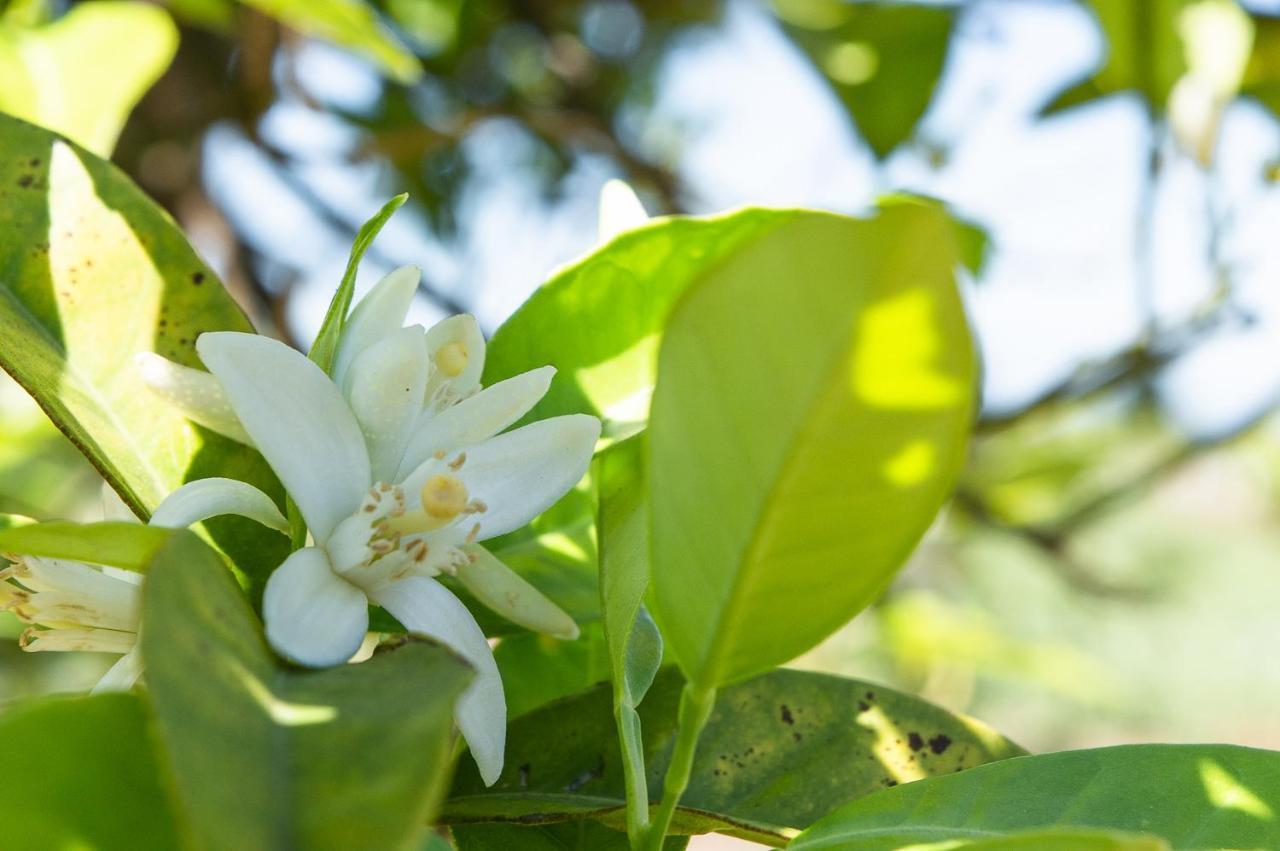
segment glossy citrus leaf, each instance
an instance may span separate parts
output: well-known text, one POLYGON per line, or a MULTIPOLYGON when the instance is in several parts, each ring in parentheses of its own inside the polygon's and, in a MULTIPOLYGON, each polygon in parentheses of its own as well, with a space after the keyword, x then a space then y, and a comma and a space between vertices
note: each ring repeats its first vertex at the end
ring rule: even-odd
POLYGON ((163 851, 183 847, 155 756, 143 707, 138 697, 122 694, 108 694, 89 697, 61 698, 11 706, 0 717, 0 829, 6 849, 127 849, 163 851))
POLYGON ((1023 757, 877 793, 842 807, 814 824, 789 847, 798 851, 855 851, 886 851, 908 845, 983 837, 992 840, 1021 831, 1055 829, 1113 830, 1147 834, 1165 840, 1172 849, 1244 848, 1280 848, 1280 753, 1225 745, 1130 745, 1023 757))
POLYGON ((62 134, 102 157, 109 157, 131 110, 169 65, 178 45, 178 31, 168 14, 159 6, 138 2, 97 2, 74 6, 57 21, 29 29, 0 24, 0 110, 62 134))
POLYGON ((792 211, 750 209, 704 219, 684 218, 658 219, 620 236, 554 275, 497 330, 486 349, 485 386, 540 366, 553 365, 558 371, 548 393, 524 419, 530 421, 568 413, 589 413, 603 417, 606 435, 622 436, 644 425, 655 378, 658 343, 670 308, 687 287, 724 258, 786 224, 798 214, 792 211))
POLYGON ((951 490, 962 464, 975 411, 977 361, 954 278, 958 257, 953 222, 935 205, 894 204, 866 221, 815 212, 802 213, 719 263, 687 292, 667 322, 648 432, 652 610, 670 653, 696 686, 711 688, 772 668, 815 645, 876 598, 925 532, 951 490))
POLYGON ((362 663, 308 672, 280 664, 270 653, 255 615, 214 552, 188 532, 175 532, 153 560, 147 582, 141 636, 147 683, 176 789, 186 816, 205 849, 353 849, 405 847, 422 835, 449 780, 453 704, 473 674, 452 652, 415 639, 362 663))
POLYGON ((609 678, 610 668, 602 630, 599 622, 586 625, 577 640, 565 641, 530 632, 511 635, 502 639, 494 653, 503 680, 509 718, 515 718, 557 699, 574 694, 609 678))
POLYGON ((642 604, 649 581, 648 517, 644 487, 644 435, 637 435, 609 448, 595 461, 599 492, 598 522, 601 604, 605 636, 614 679, 619 688, 619 700, 633 709, 639 704, 662 663, 663 649, 661 636, 642 604))
POLYGON ((168 538, 168 530, 127 522, 108 522, 93 524, 57 522, 17 525, 7 528, 0 521, 0 552, 77 561, 143 572, 168 538))
MULTIPOLYGON (((700 740, 690 785, 675 819, 676 832, 726 831, 772 844, 788 837, 840 804, 891 785, 951 772, 1023 753, 1019 748, 977 721, 952 714, 919 699, 864 682, 798 671, 781 670, 723 689, 700 740)), ((506 768, 495 786, 485 789, 472 765, 461 765, 442 818, 453 823, 516 821, 551 822, 594 816, 623 827, 624 779, 613 716, 611 689, 605 685, 549 705, 514 721, 509 729, 506 768)), ((660 673, 640 708, 650 795, 656 801, 676 730, 676 714, 683 683, 674 669, 660 673)))
POLYGON ((1169 851, 1169 845, 1157 837, 1115 832, 1065 830, 1035 831, 1015 833, 996 838, 946 840, 910 846, 915 851, 1169 851))
POLYGON ((359 265, 371 244, 390 218, 407 200, 408 194, 400 194, 391 199, 371 218, 360 228, 353 243, 348 262, 341 281, 331 301, 308 356, 327 373, 332 373, 340 336, 349 314, 359 265))
MULTIPOLYGON (((23 386, 140 518, 146 518, 164 497, 188 480, 213 476, 241 479, 279 496, 280 487, 260 456, 241 445, 196 426, 147 389, 133 360, 139 352, 153 351, 186 366, 200 368, 194 341, 201 332, 215 330, 253 331, 249 322, 169 217, 114 166, 40 128, 0 114, 0 354, 0 366, 23 386)), ((288 551, 281 536, 237 517, 207 523, 214 537, 251 580, 261 583, 288 551)))

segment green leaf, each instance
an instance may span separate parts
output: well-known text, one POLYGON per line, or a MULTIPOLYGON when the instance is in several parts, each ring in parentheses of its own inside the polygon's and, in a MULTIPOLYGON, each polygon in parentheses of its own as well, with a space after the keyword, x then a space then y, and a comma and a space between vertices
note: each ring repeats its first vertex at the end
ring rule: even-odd
POLYGON ((196 427, 146 388, 134 363, 136 353, 152 350, 187 366, 200 367, 193 343, 199 333, 211 330, 253 331, 246 318, 186 241, 171 219, 113 166, 40 128, 0 115, 0 345, 0 365, 23 386, 138 514, 143 517, 187 479, 220 474, 278 490, 261 459, 241 446, 196 427))
POLYGON ((663 655, 662 635, 641 603, 649 585, 649 555, 648 514, 644 484, 645 440, 643 432, 615 445, 598 457, 595 463, 595 478, 598 488, 598 520, 601 605, 613 687, 613 706, 625 778, 629 836, 637 842, 648 832, 648 801, 642 725, 636 710, 661 666, 663 655))
POLYGON ((503 681, 509 718, 515 718, 557 699, 574 694, 609 678, 609 663, 601 627, 598 623, 588 625, 576 641, 564 641, 533 633, 523 633, 506 637, 498 645, 494 653, 503 681))
POLYGON ((1162 837, 1173 849, 1280 848, 1280 824, 1276 811, 1280 797, 1280 753, 1223 745, 1134 745, 1024 757, 881 792, 840 808, 812 826, 789 847, 798 851, 833 849, 875 851, 922 843, 983 836, 991 839, 1025 830, 1057 828, 1133 831, 1162 837))
POLYGON ((109 157, 130 111, 170 64, 178 45, 178 31, 166 11, 154 5, 137 2, 97 2, 75 6, 54 22, 30 30, 0 23, 0 110, 62 134, 104 157, 109 157))
POLYGON ((341 333, 349 314, 359 265, 365 254, 380 231, 394 213, 404 204, 408 197, 406 192, 392 198, 370 219, 360 228, 353 243, 348 263, 339 286, 331 302, 308 356, 327 373, 331 373, 341 333))
POLYGON ((351 849, 403 847, 422 835, 450 775, 453 703, 471 678, 471 670, 454 655, 435 645, 413 639, 364 663, 311 672, 286 667, 272 657, 255 616, 214 553, 188 532, 175 532, 152 562, 145 598, 141 642, 149 689, 175 784, 189 821, 206 849, 351 849))
MULTIPOLYGON (((138 353, 151 350, 186 366, 201 367, 193 345, 199 333, 216 330, 251 332, 253 327, 168 216, 112 165, 40 128, 0 114, 0 366, 22 385, 139 517, 146 518, 162 499, 186 481, 213 476, 244 480, 279 498, 280 486, 258 453, 196 426, 147 389, 133 360, 138 353)), ((206 524, 213 537, 258 589, 288 550, 280 535, 241 518, 222 518, 206 524)))
POLYGON ((1173 86, 1187 69, 1186 58, 1177 26, 1178 15, 1194 0, 1147 0, 1137 3, 1126 0, 1084 0, 1095 19, 1105 41, 1106 60, 1096 73, 1061 92, 1042 110, 1042 114, 1052 114, 1118 93, 1131 92, 1138 94, 1151 110, 1161 112, 1165 109, 1173 86))
POLYGON ((375 63, 386 76, 402 84, 413 84, 423 77, 422 64, 382 21, 373 6, 363 0, 241 0, 248 5, 303 33, 342 46, 375 63))
POLYGON ((639 704, 657 673, 663 653, 661 636, 651 618, 643 609, 642 602, 649 583, 647 513, 644 488, 644 435, 637 435, 614 446, 597 458, 596 467, 599 495, 598 519, 601 607, 613 676, 620 689, 618 696, 621 703, 634 709, 639 704))
POLYGON ((975 408, 976 358, 952 272, 957 262, 954 223, 936 207, 920 203, 892 205, 866 221, 819 213, 796 213, 791 221, 717 265, 685 296, 667 324, 648 434, 652 610, 671 654, 694 684, 710 689, 768 669, 812 647, 876 598, 912 550, 948 496, 961 467, 975 408))
POLYGON ((911 846, 916 851, 1168 851, 1169 845, 1157 837, 1125 833, 1111 832, 1064 830, 1019 832, 995 839, 953 840, 911 846))
POLYGON ((9 514, 0 514, 0 531, 8 530, 30 525, 37 523, 34 519, 19 515, 9 514))
MULTIPOLYGON (((781 670, 723 689, 701 738, 690 784, 674 826, 678 832, 724 831, 775 844, 839 805, 895 783, 945 773, 1022 753, 1019 748, 975 720, 947 712, 916 698, 863 682, 798 671, 781 670)), ((594 816, 621 828, 624 784, 608 685, 539 709, 513 722, 509 728, 506 767, 497 784, 486 790, 473 766, 462 764, 442 818, 451 823, 511 821, 550 822, 594 816)), ((660 673, 639 711, 644 730, 650 792, 656 800, 674 737, 682 683, 674 669, 660 673)))
POLYGON ((655 376, 658 342, 670 308, 687 287, 723 259, 784 226, 798 214, 792 211, 749 209, 707 219, 680 218, 660 219, 621 235, 578 262, 566 267, 535 292, 494 334, 487 348, 484 381, 486 386, 548 363, 558 370, 547 395, 527 415, 524 422, 570 413, 588 413, 603 417, 607 435, 626 435, 645 422, 655 376))
POLYGON ((854 4, 838 0, 774 0, 773 5, 787 32, 829 84, 879 161, 910 138, 929 106, 946 62, 954 15, 950 8, 901 3, 854 4))
MULTIPOLYGON (((545 825, 522 826, 506 824, 482 824, 459 826, 453 830, 458 851, 562 851, 631 851, 626 834, 611 829, 589 819, 545 825)), ((688 845, 688 837, 669 837, 664 846, 664 851, 680 851, 688 845)))
POLYGON ((84 525, 66 522, 52 522, 6 527, 0 521, 0 552, 77 561, 143 572, 168 538, 169 530, 125 522, 108 522, 84 525))
POLYGON ((90 697, 62 698, 14 706, 0 716, 0 822, 5 848, 41 849, 88 848, 168 851, 185 845, 179 839, 170 804, 165 795, 140 699, 122 693, 90 697))

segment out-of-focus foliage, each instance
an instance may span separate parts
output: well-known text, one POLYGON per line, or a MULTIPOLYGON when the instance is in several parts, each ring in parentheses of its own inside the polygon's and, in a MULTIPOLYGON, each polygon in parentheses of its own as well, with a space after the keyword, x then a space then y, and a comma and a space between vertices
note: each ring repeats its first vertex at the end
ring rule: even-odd
POLYGON ((0 110, 66 135, 101 156, 109 156, 129 113, 170 63, 177 48, 178 32, 169 16, 159 7, 139 2, 98 2, 77 6, 55 21, 31 27, 21 25, 18 13, 0 17, 0 110))
POLYGON ((877 158, 883 159, 902 143, 910 139, 929 104, 944 67, 955 14, 953 8, 902 3, 886 4, 859 4, 835 0, 774 0, 773 5, 790 35, 832 87, 877 158))

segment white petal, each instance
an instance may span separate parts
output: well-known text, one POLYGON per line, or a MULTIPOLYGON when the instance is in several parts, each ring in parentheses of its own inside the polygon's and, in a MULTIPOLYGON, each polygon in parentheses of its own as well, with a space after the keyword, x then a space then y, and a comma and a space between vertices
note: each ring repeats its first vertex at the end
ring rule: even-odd
POLYGON ((244 516, 284 533, 289 534, 289 522, 268 496, 257 488, 242 481, 225 478, 212 477, 194 481, 184 485, 164 499, 152 515, 149 525, 167 528, 184 528, 213 517, 230 514, 244 516))
POLYGON ((368 625, 367 601, 363 592, 338 577, 333 571, 323 550, 312 547, 293 552, 269 578, 264 594, 263 611, 268 641, 280 655, 296 663, 311 667, 324 667, 344 663, 358 651, 364 640, 368 625))
POLYGON ((136 646, 123 656, 105 673, 91 690, 91 694, 98 694, 108 692, 121 692, 130 690, 143 673, 143 662, 140 647, 136 646))
POLYGON ((258 335, 233 332, 203 333, 196 342, 201 357, 223 386, 238 417, 299 508, 315 540, 323 543, 338 523, 356 510, 371 483, 369 461, 360 427, 338 389, 318 366, 283 343, 258 335))
POLYGON ((16 574, 21 584, 34 591, 78 591, 110 593, 110 588, 116 583, 113 578, 107 576, 98 568, 84 563, 70 560, 30 556, 18 556, 19 568, 16 574))
POLYGON ((416 576, 399 581, 374 593, 373 600, 385 608, 409 630, 441 642, 458 653, 477 669, 477 675, 460 699, 455 709, 455 719, 470 748, 485 785, 492 785, 501 774, 504 758, 506 726, 506 705, 502 682, 488 641, 468 610, 452 593, 432 579, 416 576))
POLYGON ((136 646, 137 636, 135 632, 92 628, 56 628, 43 630, 26 630, 20 639, 21 649, 28 652, 57 651, 81 651, 126 654, 136 646))
POLYGON ((643 205, 629 184, 619 179, 611 179, 605 183, 601 190, 598 219, 598 243, 603 244, 621 233, 639 226, 648 221, 649 217, 643 205))
POLYGON ((575 640, 580 634, 578 626, 571 617, 530 583, 480 545, 468 545, 462 549, 475 559, 457 569, 457 578, 481 603, 510 621, 534 631, 565 640, 575 640))
POLYGON ((357 356, 369 346, 381 340, 402 326, 420 278, 420 270, 413 266, 404 266, 389 273, 358 302, 343 327, 332 371, 333 379, 340 387, 344 385, 347 372, 357 356))
POLYGON ((104 521, 138 522, 138 518, 111 486, 104 481, 101 487, 101 498, 103 513, 104 521))
POLYGON ((178 364, 152 352, 141 352, 134 357, 144 382, 150 390, 171 404, 192 421, 213 431, 243 444, 252 446, 253 442, 236 416, 221 384, 213 375, 178 364))
POLYGON ((427 390, 429 399, 440 393, 446 400, 452 402, 467 398, 479 389, 485 358, 485 342, 475 318, 468 314, 458 314, 446 318, 426 331, 427 352, 435 365, 439 366, 440 351, 451 344, 458 344, 465 358, 465 365, 456 375, 446 375, 444 370, 437 368, 434 372, 427 390))
POLYGON ((384 339, 365 348, 354 361, 346 377, 345 393, 364 434, 370 457, 373 481, 392 481, 414 426, 423 407, 423 400, 430 369, 423 329, 419 325, 400 329, 384 339))
MULTIPOLYGON (((456 473, 467 487, 470 497, 486 504, 487 511, 465 517, 467 527, 478 523, 480 528, 475 540, 482 541, 519 528, 552 505, 579 482, 587 470, 600 432, 600 420, 588 415, 574 414, 543 420, 497 436, 465 450, 465 460, 456 473)), ((415 470, 402 485, 410 508, 420 504, 419 492, 429 477, 442 469, 444 462, 432 458, 415 470)))
POLYGON ((546 394, 556 370, 548 366, 526 372, 493 385, 433 416, 426 415, 410 440, 397 474, 397 480, 402 479, 436 452, 463 449, 487 439, 511 425, 531 409, 546 394))

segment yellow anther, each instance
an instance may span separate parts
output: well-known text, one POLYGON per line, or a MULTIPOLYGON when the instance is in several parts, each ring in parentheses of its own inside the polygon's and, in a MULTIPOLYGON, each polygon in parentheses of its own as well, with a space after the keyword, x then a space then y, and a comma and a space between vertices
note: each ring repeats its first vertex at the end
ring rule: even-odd
POLYGON ((454 476, 446 474, 436 474, 426 481, 421 493, 423 510, 428 516, 441 520, 450 520, 463 512, 467 506, 469 494, 461 480, 454 476))
POLYGON ((444 375, 451 378, 459 375, 465 370, 468 364, 469 356, 465 343, 458 341, 454 341, 441 346, 437 351, 434 358, 436 364, 444 375))

